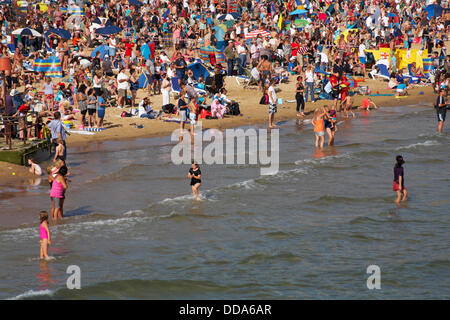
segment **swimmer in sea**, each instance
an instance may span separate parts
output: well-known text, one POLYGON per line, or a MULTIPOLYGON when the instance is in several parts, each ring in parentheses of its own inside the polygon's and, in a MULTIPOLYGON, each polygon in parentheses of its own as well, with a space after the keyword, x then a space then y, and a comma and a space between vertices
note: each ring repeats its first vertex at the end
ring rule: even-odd
POLYGON ((397 198, 395 202, 399 205, 400 201, 405 201, 407 198, 407 192, 405 186, 404 172, 404 168, 402 166, 405 162, 402 156, 398 155, 396 158, 397 163, 395 164, 394 169, 394 174, 393 191, 397 192, 397 198))
POLYGON ((197 163, 192 162, 192 166, 189 170, 188 176, 191 180, 190 184, 192 188, 193 193, 196 198, 196 200, 200 200, 199 194, 198 190, 201 184, 201 172, 199 167, 197 163))
POLYGON ((328 145, 330 146, 334 144, 335 133, 337 128, 336 126, 337 118, 337 113, 335 109, 333 104, 330 110, 328 106, 324 106, 325 113, 324 118, 324 126, 328 135, 329 139, 328 140, 328 145))
POLYGON ((41 211, 40 214, 40 258, 43 259, 47 259, 49 258, 48 253, 48 247, 51 243, 50 230, 49 231, 48 220, 48 213, 45 211, 41 211))

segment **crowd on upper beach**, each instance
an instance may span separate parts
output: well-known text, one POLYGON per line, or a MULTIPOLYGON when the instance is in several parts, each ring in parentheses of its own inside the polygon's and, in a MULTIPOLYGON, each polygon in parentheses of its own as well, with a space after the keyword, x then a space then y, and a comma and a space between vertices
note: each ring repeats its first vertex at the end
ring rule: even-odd
MULTIPOLYGON (((435 91, 448 90, 450 60, 445 46, 449 33, 450 17, 449 2, 441 0, 414 1, 410 0, 352 0, 342 1, 320 0, 142 0, 76 0, 31 2, 7 0, 0 2, 1 47, 0 52, 0 109, 3 120, 16 118, 15 125, 10 132, 13 137, 41 138, 45 136, 45 128, 59 111, 58 124, 49 125, 52 140, 58 138, 55 128, 101 131, 105 126, 104 120, 108 107, 125 108, 120 115, 162 119, 177 115, 182 127, 186 121, 192 124, 199 118, 220 118, 241 113, 239 104, 228 95, 225 77, 235 77, 238 84, 244 88, 255 87, 263 92, 254 103, 268 104, 271 116, 277 112, 276 85, 296 78, 292 95, 296 102, 297 115, 303 118, 305 103, 327 98, 337 111, 351 112, 353 93, 368 94, 371 90, 362 82, 369 78, 384 80, 397 96, 407 94, 410 87, 416 85, 432 85, 435 91), (151 99, 162 94, 162 104, 156 105, 151 99)), ((370 106, 367 99, 362 105, 370 106)))

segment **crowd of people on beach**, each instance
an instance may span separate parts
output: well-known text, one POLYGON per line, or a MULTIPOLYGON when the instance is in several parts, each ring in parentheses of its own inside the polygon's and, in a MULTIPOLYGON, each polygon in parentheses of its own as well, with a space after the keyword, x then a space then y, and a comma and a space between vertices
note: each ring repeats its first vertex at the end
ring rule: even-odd
MULTIPOLYGON (((268 127, 276 128, 275 116, 282 101, 277 97, 282 83, 296 82, 289 95, 295 98, 297 118, 304 119, 307 114, 305 108, 315 111, 312 120, 316 147, 323 148, 328 135, 328 145, 333 145, 339 118, 354 117, 354 95, 365 95, 360 108, 367 110, 378 107, 370 96, 379 96, 362 83, 371 79, 385 81, 391 96, 401 98, 414 86, 431 86, 439 96, 435 105, 438 116, 438 131, 441 133, 446 114, 450 61, 445 44, 449 40, 450 12, 448 0, 349 0, 343 1, 321 0, 98 0, 18 1, 0 1, 1 46, 0 51, 0 111, 3 135, 21 139, 51 139, 55 155, 48 169, 52 207, 50 218, 55 219, 63 217, 64 194, 67 189, 66 136, 69 132, 100 131, 108 128, 107 114, 117 108, 121 117, 135 117, 179 122, 181 130, 189 122, 191 132, 199 119, 214 119, 242 115, 240 103, 228 95, 229 78, 233 77, 242 89, 252 87, 261 92, 260 104, 268 106, 268 127), (317 100, 328 100, 327 105, 315 108, 317 100), (163 101, 158 105, 154 102, 160 95, 163 101), (6 121, 13 124, 8 134, 6 121)), ((198 166, 193 166, 189 176, 196 198, 201 179, 198 166)), ((31 171, 39 175, 43 170, 30 159, 31 171)), ((41 214, 41 221, 46 222, 45 214, 41 214)))

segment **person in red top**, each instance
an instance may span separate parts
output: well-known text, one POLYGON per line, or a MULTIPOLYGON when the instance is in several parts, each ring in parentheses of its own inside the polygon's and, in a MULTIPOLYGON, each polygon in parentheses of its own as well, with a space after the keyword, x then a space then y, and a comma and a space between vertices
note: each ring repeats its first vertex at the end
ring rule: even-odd
POLYGON ((130 63, 130 58, 132 54, 132 48, 134 47, 134 43, 130 42, 128 41, 130 40, 125 40, 125 45, 124 43, 125 51, 125 55, 126 63, 129 67, 130 63))
POLYGON ((335 73, 333 73, 330 77, 330 81, 332 88, 332 94, 334 101, 334 107, 337 108, 337 106, 339 95, 339 82, 337 77, 335 73))
MULTIPOLYGON (((26 116, 28 112, 30 109, 30 105, 28 101, 27 101, 19 107, 17 111, 13 116, 14 117, 18 116, 22 117, 19 121, 20 125, 18 129, 20 138, 22 139, 24 138, 25 128, 27 123, 26 120, 26 116)), ((29 131, 31 132, 31 128, 29 131)))
POLYGON ((298 42, 298 38, 295 38, 293 43, 291 44, 292 52, 292 56, 296 57, 299 49, 300 49, 300 46, 298 42))

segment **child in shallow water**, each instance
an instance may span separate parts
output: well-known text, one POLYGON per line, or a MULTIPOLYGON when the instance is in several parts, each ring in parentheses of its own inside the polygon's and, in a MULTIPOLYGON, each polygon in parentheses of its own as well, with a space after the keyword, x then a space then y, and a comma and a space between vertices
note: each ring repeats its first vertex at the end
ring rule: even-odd
POLYGON ((402 156, 398 155, 396 158, 396 163, 394 167, 394 176, 393 189, 391 189, 397 193, 397 197, 395 202, 399 205, 400 201, 405 201, 407 198, 407 192, 405 186, 404 172, 404 168, 402 166, 405 162, 402 156))
POLYGON ((323 118, 325 113, 323 108, 319 108, 321 109, 316 109, 314 112, 314 117, 313 115, 312 123, 314 127, 315 139, 315 146, 318 147, 323 148, 324 144, 324 139, 325 131, 324 122, 323 118))
POLYGON ((48 253, 48 247, 51 243, 51 239, 49 227, 48 222, 48 213, 45 211, 41 211, 40 214, 40 258, 43 259, 47 259, 49 258, 48 253))

